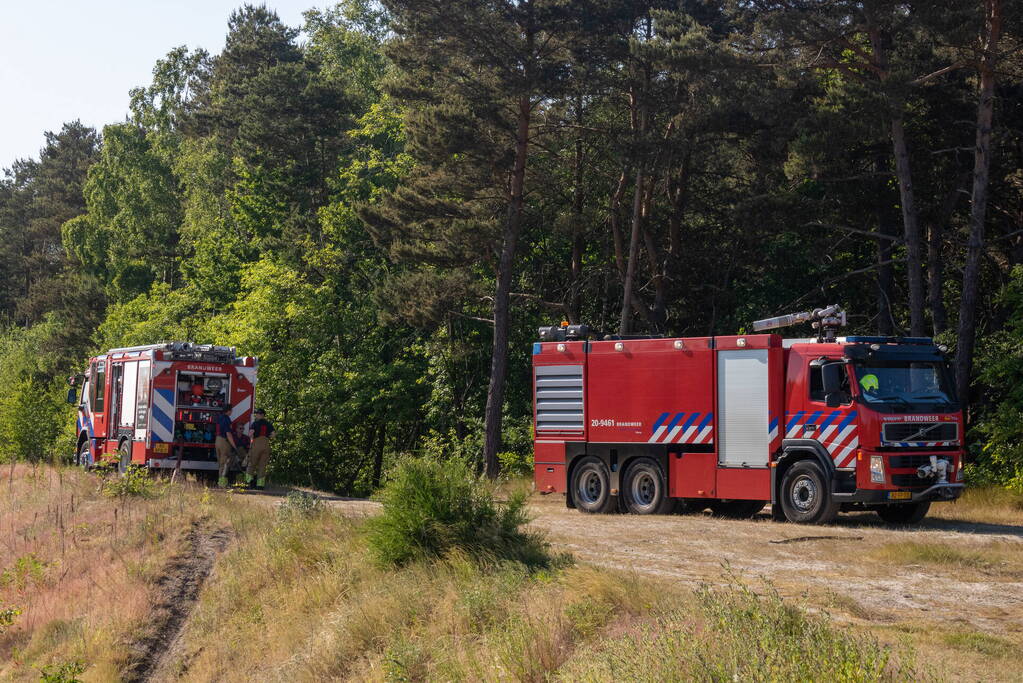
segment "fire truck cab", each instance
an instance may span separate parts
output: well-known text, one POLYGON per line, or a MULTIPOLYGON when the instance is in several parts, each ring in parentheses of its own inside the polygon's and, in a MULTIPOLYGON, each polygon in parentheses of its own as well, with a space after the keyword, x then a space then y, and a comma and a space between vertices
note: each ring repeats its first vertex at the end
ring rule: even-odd
POLYGON ((956 499, 962 492, 962 418, 945 349, 924 338, 834 336, 836 306, 815 311, 822 333, 817 339, 783 339, 777 333, 687 338, 608 338, 590 341, 585 326, 541 329, 541 340, 533 345, 535 483, 540 492, 565 494, 568 506, 592 513, 620 510, 641 514, 708 508, 721 515, 752 516, 770 502, 774 518, 804 523, 827 523, 843 510, 873 510, 890 523, 915 523, 924 517, 931 502, 956 499))
POLYGON ((216 415, 229 408, 233 429, 244 431, 250 429, 256 382, 257 358, 237 356, 234 348, 181 342, 113 349, 90 359, 84 373, 72 377, 67 402, 78 405, 76 463, 89 468, 103 461, 113 461, 123 473, 131 464, 147 466, 152 469, 218 470, 214 448, 216 415))

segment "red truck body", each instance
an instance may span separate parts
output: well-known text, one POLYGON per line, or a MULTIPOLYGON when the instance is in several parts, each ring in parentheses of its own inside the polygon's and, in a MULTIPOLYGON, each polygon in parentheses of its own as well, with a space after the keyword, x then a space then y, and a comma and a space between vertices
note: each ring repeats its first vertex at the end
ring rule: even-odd
POLYGON ((811 340, 784 340, 774 333, 715 337, 547 341, 533 344, 535 482, 539 492, 567 494, 567 505, 600 512, 612 505, 579 506, 580 496, 591 497, 575 471, 579 462, 588 461, 598 489, 604 476, 610 497, 629 498, 629 467, 641 461, 658 469, 666 497, 690 502, 739 501, 780 502, 787 470, 802 460, 821 470, 830 502, 842 509, 860 509, 952 499, 961 493, 962 417, 949 384, 949 365, 931 341, 849 337, 825 344, 811 340), (835 363, 843 391, 829 403, 820 386, 824 365, 835 363), (918 383, 896 398, 883 395, 881 383, 903 381, 918 383), (932 455, 943 461, 941 476, 924 476, 919 469, 933 464, 932 455))
POLYGON ((74 378, 69 400, 78 404, 78 444, 75 461, 84 466, 92 466, 104 460, 116 462, 122 471, 132 464, 158 469, 216 470, 214 419, 229 403, 232 426, 241 432, 247 431, 251 425, 256 383, 257 358, 237 357, 233 348, 173 342, 156 345, 114 349, 90 359, 85 374, 74 378))

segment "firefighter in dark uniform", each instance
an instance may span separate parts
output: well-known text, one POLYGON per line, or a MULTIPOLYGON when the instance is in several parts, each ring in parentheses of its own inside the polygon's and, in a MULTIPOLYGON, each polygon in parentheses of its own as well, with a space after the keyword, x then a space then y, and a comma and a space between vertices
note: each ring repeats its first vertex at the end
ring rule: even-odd
POLYGON ((269 441, 275 434, 272 424, 267 421, 263 410, 258 409, 253 412, 254 420, 252 427, 252 437, 246 480, 251 487, 255 481, 254 489, 261 490, 265 489, 265 472, 270 453, 269 441))
POLYGON ((228 485, 227 477, 234 450, 237 446, 234 436, 230 415, 231 405, 225 404, 222 411, 217 415, 215 423, 216 427, 215 447, 218 463, 219 474, 218 486, 225 489, 228 485))

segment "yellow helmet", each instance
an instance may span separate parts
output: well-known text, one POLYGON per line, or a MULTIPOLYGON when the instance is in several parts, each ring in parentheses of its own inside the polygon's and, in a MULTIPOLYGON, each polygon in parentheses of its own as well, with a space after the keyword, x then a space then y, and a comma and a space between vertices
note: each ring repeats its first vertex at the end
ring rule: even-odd
POLYGON ((860 379, 860 384, 865 391, 877 391, 879 388, 879 381, 876 375, 871 373, 864 376, 860 379))

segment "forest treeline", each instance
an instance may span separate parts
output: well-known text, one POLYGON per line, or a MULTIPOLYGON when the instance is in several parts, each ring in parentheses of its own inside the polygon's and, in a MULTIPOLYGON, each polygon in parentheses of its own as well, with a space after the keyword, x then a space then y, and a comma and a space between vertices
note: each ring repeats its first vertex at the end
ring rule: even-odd
POLYGON ((530 456, 530 350, 537 326, 569 319, 609 333, 692 335, 735 334, 757 318, 839 302, 851 312, 849 332, 937 337, 953 349, 960 392, 968 405, 973 476, 1023 488, 1023 10, 1015 0, 956 0, 946 3, 767 0, 632 2, 605 0, 350 0, 306 13, 303 27, 288 27, 266 7, 245 5, 231 15, 222 53, 177 47, 154 65, 152 82, 135 88, 126 120, 95 130, 74 121, 47 136, 37 159, 15 160, 0 185, 0 458, 40 458, 72 451, 73 416, 62 403, 66 378, 98 349, 176 339, 232 345, 261 359, 259 399, 280 432, 272 469, 277 477, 346 492, 367 492, 396 454, 414 451, 460 454, 488 472, 525 466, 530 456))

